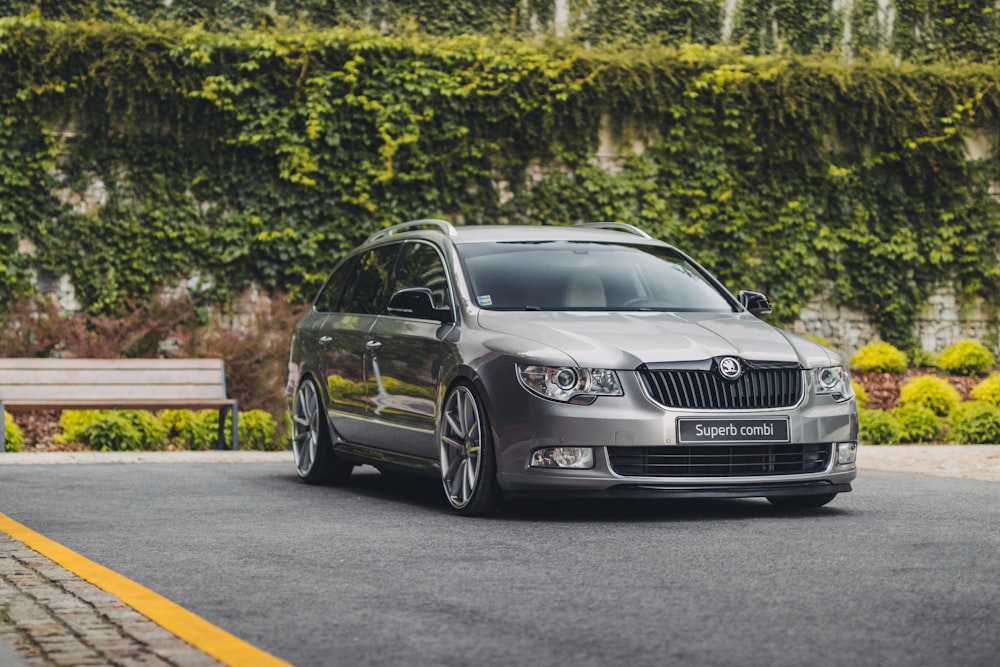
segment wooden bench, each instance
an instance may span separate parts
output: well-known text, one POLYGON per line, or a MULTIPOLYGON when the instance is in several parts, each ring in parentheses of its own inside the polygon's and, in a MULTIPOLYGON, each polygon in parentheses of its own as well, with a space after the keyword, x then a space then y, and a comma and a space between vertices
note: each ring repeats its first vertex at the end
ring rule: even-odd
POLYGON ((214 359, 96 359, 0 358, 0 452, 6 451, 6 437, 3 417, 4 411, 50 409, 219 409, 218 449, 226 449, 225 424, 227 414, 232 414, 231 449, 238 450, 238 401, 227 397, 223 360, 214 359))

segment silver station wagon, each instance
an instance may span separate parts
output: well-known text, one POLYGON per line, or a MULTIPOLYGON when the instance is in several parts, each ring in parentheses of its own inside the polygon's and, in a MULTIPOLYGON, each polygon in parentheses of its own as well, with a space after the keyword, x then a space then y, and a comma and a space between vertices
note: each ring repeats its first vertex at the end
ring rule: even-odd
POLYGON ((771 305, 759 292, 743 291, 735 298, 716 278, 679 250, 623 223, 591 223, 572 226, 455 226, 443 221, 422 219, 382 230, 341 259, 293 334, 287 387, 295 464, 300 478, 309 483, 345 483, 355 465, 369 464, 385 472, 411 471, 440 477, 450 507, 463 515, 494 513, 505 497, 573 495, 614 497, 715 498, 763 497, 778 506, 819 507, 850 488, 856 475, 857 409, 844 360, 833 351, 762 322, 771 305))

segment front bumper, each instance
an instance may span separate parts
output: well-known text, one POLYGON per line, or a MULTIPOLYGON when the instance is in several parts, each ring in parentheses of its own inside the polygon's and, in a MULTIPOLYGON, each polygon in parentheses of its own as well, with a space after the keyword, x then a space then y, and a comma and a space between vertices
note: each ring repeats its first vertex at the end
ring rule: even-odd
MULTIPOLYGON (((703 498, 724 498, 839 493, 852 490, 850 484, 856 477, 856 465, 838 465, 836 443, 857 442, 857 419, 854 404, 809 396, 799 405, 783 410, 698 412, 666 409, 645 399, 631 373, 621 373, 625 397, 601 397, 594 404, 583 406, 556 403, 521 393, 509 393, 504 404, 493 406, 492 422, 497 452, 499 485, 509 494, 566 494, 703 498), (743 474, 739 471, 716 475, 715 470, 700 477, 689 471, 680 476, 648 476, 642 472, 619 474, 609 458, 609 447, 623 453, 630 450, 669 454, 687 449, 699 450, 699 444, 679 444, 678 420, 692 418, 721 419, 788 419, 788 445, 826 449, 827 456, 825 465, 804 467, 802 471, 756 470, 743 474), (531 456, 536 449, 553 447, 591 447, 594 451, 594 467, 585 470, 529 467, 531 456)), ((735 451, 742 446, 757 447, 762 443, 724 443, 735 451)))

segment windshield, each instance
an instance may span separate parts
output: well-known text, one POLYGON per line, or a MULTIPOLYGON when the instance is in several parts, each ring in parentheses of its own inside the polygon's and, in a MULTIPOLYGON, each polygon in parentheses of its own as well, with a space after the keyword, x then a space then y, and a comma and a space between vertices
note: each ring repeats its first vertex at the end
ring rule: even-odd
POLYGON ((474 299, 483 308, 498 310, 578 310, 601 311, 641 310, 686 311, 735 311, 734 302, 714 286, 701 270, 674 249, 666 247, 588 242, 550 242, 478 243, 459 246, 474 299))

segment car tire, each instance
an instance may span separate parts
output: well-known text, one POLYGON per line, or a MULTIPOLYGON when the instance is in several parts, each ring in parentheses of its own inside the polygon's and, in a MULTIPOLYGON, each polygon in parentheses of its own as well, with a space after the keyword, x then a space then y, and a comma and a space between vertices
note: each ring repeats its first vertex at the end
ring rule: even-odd
POLYGON ((805 509, 821 507, 831 502, 838 494, 836 493, 829 493, 825 494, 821 494, 794 496, 779 496, 767 497, 767 500, 772 504, 778 507, 794 509, 805 509))
POLYGON ((303 482, 310 484, 342 484, 348 480, 354 465, 339 459, 333 451, 329 424, 318 387, 311 378, 307 378, 299 386, 295 396, 292 419, 292 448, 298 475, 303 482))
POLYGON ((496 512, 502 499, 502 492, 496 479, 496 462, 490 424, 484 408, 473 387, 466 383, 460 383, 451 389, 446 397, 437 429, 439 446, 442 482, 446 497, 455 512, 468 516, 481 516, 496 512))

